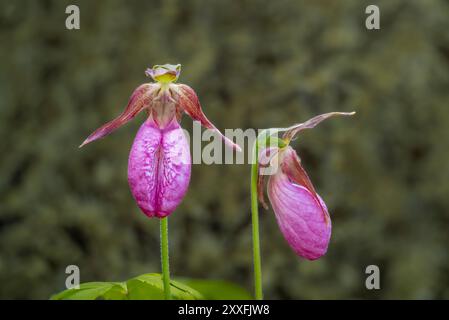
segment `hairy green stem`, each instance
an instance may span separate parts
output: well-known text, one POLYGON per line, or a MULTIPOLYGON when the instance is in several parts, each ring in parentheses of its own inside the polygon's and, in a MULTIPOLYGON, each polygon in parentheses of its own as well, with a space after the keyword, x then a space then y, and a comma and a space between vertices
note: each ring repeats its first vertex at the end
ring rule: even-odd
POLYGON ((166 300, 171 300, 170 285, 169 259, 168 235, 168 217, 164 218, 160 219, 160 226, 161 248, 161 253, 162 273, 164 288, 164 294, 166 300))
POLYGON ((251 169, 251 203, 252 225, 253 256, 254 272, 254 281, 255 297, 258 301, 263 299, 262 283, 261 262, 260 248, 259 229, 258 197, 257 189, 258 179, 258 145, 257 140, 255 143, 253 157, 253 163, 251 169))

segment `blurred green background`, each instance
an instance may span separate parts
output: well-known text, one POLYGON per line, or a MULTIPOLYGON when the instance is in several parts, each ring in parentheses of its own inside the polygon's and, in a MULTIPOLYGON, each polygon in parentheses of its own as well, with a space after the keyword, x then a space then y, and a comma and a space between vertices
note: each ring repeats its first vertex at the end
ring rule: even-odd
MULTIPOLYGON (((0 156, 0 298, 46 298, 64 288, 66 266, 73 263, 81 268, 81 281, 119 281, 145 272, 160 272, 158 221, 146 218, 135 205, 127 184, 127 157, 136 131, 144 119, 144 115, 105 139, 78 150, 78 145, 95 129, 121 112, 134 88, 148 80, 144 75, 145 68, 154 64, 183 63, 180 82, 193 86, 199 96, 206 114, 220 129, 284 127, 328 111, 358 111, 353 119, 333 119, 303 134, 294 144, 316 188, 328 205, 333 222, 333 234, 327 256, 313 263, 298 258, 283 240, 272 211, 261 211, 261 237, 265 297, 273 299, 364 299, 449 298, 449 2, 441 0, 390 1, 281 1, 197 1, 193 0, 135 1, 106 0, 102 1, 0 1, 0 156), (65 7, 77 3, 81 12, 81 30, 71 32, 65 28, 65 7), (365 268, 372 263, 381 267, 381 291, 365 289, 365 268), (369 32, 365 27, 367 4, 378 4, 381 11, 381 30, 369 32)), ((194 165, 188 195, 170 219, 171 271, 175 276, 233 280, 252 291, 251 235, 249 181, 249 165, 194 165)), ((192 127, 190 118, 184 116, 183 127, 192 127)))

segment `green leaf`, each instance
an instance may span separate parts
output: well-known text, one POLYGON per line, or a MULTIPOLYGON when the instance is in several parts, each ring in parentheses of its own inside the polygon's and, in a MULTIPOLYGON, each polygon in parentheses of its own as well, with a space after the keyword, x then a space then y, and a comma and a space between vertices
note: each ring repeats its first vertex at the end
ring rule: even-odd
MULTIPOLYGON (((141 290, 150 290, 148 285, 152 287, 151 290, 158 289, 162 296, 157 298, 150 297, 149 299, 163 299, 163 286, 162 275, 155 273, 149 273, 134 278, 128 281, 128 287, 130 295, 132 290, 129 288, 129 281, 139 281, 147 285, 142 287, 134 283, 135 286, 133 290, 140 290, 138 295, 142 295, 146 294, 141 290)), ((171 294, 173 299, 184 300, 195 300, 203 298, 201 294, 195 290, 182 283, 176 282, 178 281, 170 280, 171 288, 171 294)), ((148 294, 152 294, 153 291, 148 291, 148 294)))
MULTIPOLYGON (((163 300, 164 296, 162 276, 160 274, 153 273, 141 275, 131 279, 126 282, 92 282, 81 284, 79 289, 68 289, 52 296, 51 300, 94 300, 98 299, 113 300, 163 300)), ((201 299, 220 300, 232 299, 237 300, 243 300, 252 299, 251 295, 243 288, 235 284, 226 281, 216 280, 182 279, 179 281, 171 280, 171 293, 173 299, 184 300, 197 300, 201 299)))
POLYGON ((107 295, 109 291, 118 292, 126 292, 126 290, 121 283, 109 282, 90 282, 88 283, 81 284, 79 289, 69 289, 61 292, 51 297, 52 300, 93 300, 101 298, 105 295, 107 295))
POLYGON ((204 299, 213 300, 249 300, 254 298, 251 295, 247 290, 240 286, 233 283, 227 281, 217 280, 212 280, 190 279, 185 278, 179 280, 201 293, 204 299))
POLYGON ((175 299, 184 300, 200 300, 204 299, 204 296, 199 292, 195 289, 183 283, 173 280, 170 281, 171 285, 171 292, 173 296, 175 299))
POLYGON ((103 294, 102 298, 106 300, 128 300, 128 289, 126 283, 121 282, 123 283, 118 283, 114 286, 108 291, 103 294))
POLYGON ((164 300, 164 293, 163 289, 156 286, 140 280, 134 279, 130 279, 132 280, 127 281, 128 293, 128 299, 133 300, 164 300))

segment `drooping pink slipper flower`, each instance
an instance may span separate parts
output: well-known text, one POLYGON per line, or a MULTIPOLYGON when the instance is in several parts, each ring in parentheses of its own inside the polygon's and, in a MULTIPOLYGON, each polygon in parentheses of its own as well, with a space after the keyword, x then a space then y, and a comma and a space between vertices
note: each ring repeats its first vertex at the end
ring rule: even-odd
POLYGON ((147 76, 151 77, 155 82, 140 85, 133 93, 124 111, 120 116, 104 125, 91 134, 80 147, 108 135, 132 119, 140 112, 144 110, 148 112, 148 118, 139 129, 130 152, 128 166, 128 181, 133 196, 141 210, 149 217, 163 218, 172 213, 181 202, 187 190, 191 172, 191 160, 189 144, 179 124, 183 112, 187 113, 192 119, 198 121, 205 127, 216 132, 221 136, 225 143, 235 149, 240 150, 239 146, 227 138, 207 119, 202 110, 197 96, 193 89, 186 85, 175 83, 180 74, 181 65, 173 65, 168 64, 155 66, 146 71, 147 76))
POLYGON ((289 146, 290 141, 302 130, 314 127, 323 120, 336 115, 351 115, 355 113, 343 113, 333 112, 315 117, 306 122, 284 129, 274 129, 278 132, 285 131, 282 139, 283 145, 276 147, 271 146, 261 150, 259 157, 260 168, 259 172, 258 195, 259 200, 267 210, 268 207, 264 199, 263 185, 264 177, 260 172, 267 166, 277 169, 276 173, 270 176, 267 185, 267 192, 281 231, 289 244, 298 255, 309 260, 315 260, 326 254, 331 234, 331 220, 325 203, 315 190, 294 149, 289 146))

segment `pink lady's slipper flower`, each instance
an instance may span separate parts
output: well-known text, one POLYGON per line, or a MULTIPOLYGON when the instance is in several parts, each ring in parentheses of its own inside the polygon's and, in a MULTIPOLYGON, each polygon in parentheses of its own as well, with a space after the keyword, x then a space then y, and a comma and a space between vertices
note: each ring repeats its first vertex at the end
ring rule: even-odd
POLYGON ((124 112, 115 119, 107 123, 95 131, 84 141, 80 147, 108 135, 132 119, 140 112, 145 110, 149 116, 139 129, 130 152, 128 166, 128 181, 133 196, 141 210, 149 217, 163 218, 172 213, 181 202, 187 190, 191 172, 191 160, 189 144, 179 124, 183 112, 187 113, 192 119, 198 121, 205 127, 218 133, 229 146, 238 150, 241 149, 230 140, 221 134, 219 130, 207 119, 202 110, 197 96, 193 89, 184 84, 176 84, 182 65, 156 65, 146 71, 146 75, 152 78, 155 82, 142 84, 133 93, 124 112))
POLYGON ((262 149, 259 155, 260 171, 259 169, 258 199, 267 210, 268 207, 264 200, 263 186, 264 176, 260 174, 264 167, 270 167, 278 169, 275 173, 269 177, 267 188, 268 195, 281 231, 289 244, 298 255, 309 260, 315 260, 326 254, 331 234, 331 220, 325 203, 317 193, 304 168, 295 150, 288 144, 301 130, 312 128, 322 121, 330 117, 338 115, 351 115, 355 113, 344 113, 334 112, 317 116, 304 123, 298 124, 286 129, 273 129, 277 132, 285 131, 279 146, 262 149))

